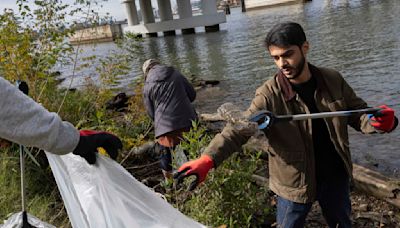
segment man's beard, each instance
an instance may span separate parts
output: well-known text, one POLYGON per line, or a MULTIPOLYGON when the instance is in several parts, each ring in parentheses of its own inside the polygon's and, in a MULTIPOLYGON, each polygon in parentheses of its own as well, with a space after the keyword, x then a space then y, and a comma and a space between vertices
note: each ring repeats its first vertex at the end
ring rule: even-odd
MULTIPOLYGON (((288 79, 294 79, 298 77, 302 72, 304 68, 305 62, 305 58, 303 54, 303 52, 301 52, 302 58, 301 56, 301 60, 295 67, 289 66, 289 69, 292 69, 296 71, 295 75, 291 76, 285 75, 288 79)), ((286 66, 282 67, 284 69, 285 67, 286 66)))

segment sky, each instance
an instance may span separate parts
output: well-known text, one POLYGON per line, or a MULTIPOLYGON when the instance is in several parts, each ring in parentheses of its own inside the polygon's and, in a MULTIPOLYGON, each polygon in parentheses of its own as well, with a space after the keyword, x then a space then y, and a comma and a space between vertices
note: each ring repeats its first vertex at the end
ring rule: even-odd
MULTIPOLYGON (((96 13, 98 11, 101 16, 105 16, 107 12, 112 16, 118 20, 122 20, 126 19, 126 17, 125 8, 123 4, 121 4, 121 0, 109 0, 105 2, 102 2, 103 7, 101 8, 96 9, 96 13)), ((5 8, 10 8, 16 10, 18 9, 16 4, 16 0, 0 0, 0 13, 2 13, 5 8)), ((76 1, 74 0, 63 0, 64 5, 65 4, 72 4, 76 1)), ((152 6, 157 9, 157 0, 151 0, 152 2, 152 6)), ((171 4, 173 8, 176 4, 176 0, 171 0, 171 4)), ((139 10, 139 5, 138 0, 136 0, 136 6, 139 10)), ((30 3, 30 5, 33 5, 34 0, 28 0, 30 3)))

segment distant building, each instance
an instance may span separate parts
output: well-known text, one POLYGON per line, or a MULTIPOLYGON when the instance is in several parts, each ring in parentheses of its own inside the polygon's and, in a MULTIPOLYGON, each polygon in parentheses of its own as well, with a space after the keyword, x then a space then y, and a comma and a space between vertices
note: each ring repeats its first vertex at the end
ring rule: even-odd
POLYGON ((106 42, 113 41, 121 37, 123 33, 122 32, 122 27, 120 23, 115 23, 111 24, 97 25, 98 26, 93 25, 90 27, 84 27, 80 29, 77 29, 73 35, 69 37, 69 41, 73 44, 93 43, 102 42, 106 42))
POLYGON ((219 10, 224 10, 226 9, 226 5, 229 5, 231 7, 240 7, 241 5, 241 1, 243 0, 219 0, 221 1, 217 1, 217 6, 219 10))

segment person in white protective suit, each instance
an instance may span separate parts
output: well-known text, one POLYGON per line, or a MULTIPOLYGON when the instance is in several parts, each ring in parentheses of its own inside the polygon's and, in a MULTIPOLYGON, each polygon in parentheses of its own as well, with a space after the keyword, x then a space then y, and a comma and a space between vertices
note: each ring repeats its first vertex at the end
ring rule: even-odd
POLYGON ((111 133, 88 130, 78 130, 70 123, 62 120, 56 113, 50 112, 42 106, 26 95, 2 77, 0 77, 0 138, 23 145, 36 147, 54 154, 62 155, 72 152, 83 157, 90 164, 96 163, 96 153, 98 147, 103 147, 107 152, 114 160, 118 154, 118 150, 122 149, 122 144, 120 139, 111 133))

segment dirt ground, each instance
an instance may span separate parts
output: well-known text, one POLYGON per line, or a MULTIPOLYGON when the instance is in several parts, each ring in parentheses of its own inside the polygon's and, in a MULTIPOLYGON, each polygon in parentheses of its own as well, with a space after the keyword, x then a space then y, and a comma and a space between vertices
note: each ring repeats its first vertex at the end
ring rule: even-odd
MULTIPOLYGON (((354 228, 400 228, 400 209, 395 207, 388 203, 382 200, 380 200, 374 197, 368 196, 358 192, 354 192, 351 194, 352 208, 352 222, 354 228)), ((323 228, 328 227, 322 215, 319 205, 317 203, 313 205, 312 210, 307 218, 306 226, 304 227, 311 228, 323 228)))

